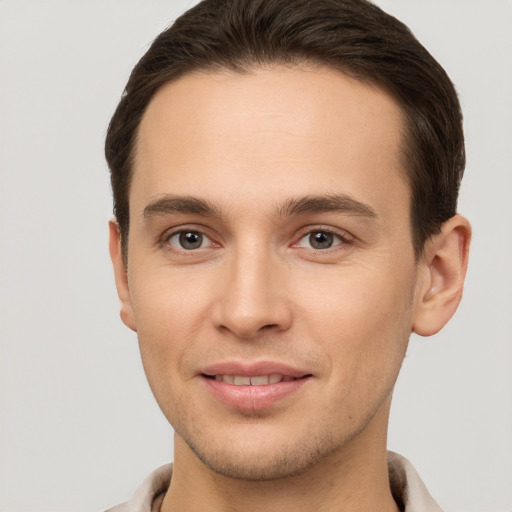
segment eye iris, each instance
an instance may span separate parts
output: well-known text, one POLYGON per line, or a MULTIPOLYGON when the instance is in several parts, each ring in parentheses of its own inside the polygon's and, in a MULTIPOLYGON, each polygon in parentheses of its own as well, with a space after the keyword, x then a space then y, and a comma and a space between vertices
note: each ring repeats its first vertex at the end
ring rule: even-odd
POLYGON ((182 232, 179 236, 179 241, 181 246, 185 249, 196 249, 201 247, 203 241, 203 237, 201 233, 193 232, 182 232))
POLYGON ((333 244, 334 240, 334 236, 330 233, 326 232, 315 232, 310 235, 309 240, 312 247, 316 249, 323 249, 330 248, 333 244))

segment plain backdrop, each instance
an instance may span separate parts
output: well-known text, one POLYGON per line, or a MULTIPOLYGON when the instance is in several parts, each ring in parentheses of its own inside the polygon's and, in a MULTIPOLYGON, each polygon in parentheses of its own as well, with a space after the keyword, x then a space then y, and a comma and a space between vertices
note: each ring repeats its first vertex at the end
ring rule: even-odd
MULTIPOLYGON (((107 222, 112 212, 109 179, 102 152, 106 127, 131 69, 156 35, 193 2, 186 0, 4 0, 0 2, 0 456, 0 509, 4 512, 73 512, 98 511, 127 499, 144 476, 159 465, 172 460, 172 432, 152 398, 140 364, 135 335, 121 324, 107 249, 107 222)), ((431 338, 413 338, 397 385, 391 418, 389 446, 411 459, 438 502, 449 512, 511 512, 512 506, 512 4, 511 0, 382 0, 377 3, 407 23, 448 72, 458 88, 465 115, 468 163, 459 210, 471 219, 475 231, 464 301, 455 317, 442 333, 431 338)))

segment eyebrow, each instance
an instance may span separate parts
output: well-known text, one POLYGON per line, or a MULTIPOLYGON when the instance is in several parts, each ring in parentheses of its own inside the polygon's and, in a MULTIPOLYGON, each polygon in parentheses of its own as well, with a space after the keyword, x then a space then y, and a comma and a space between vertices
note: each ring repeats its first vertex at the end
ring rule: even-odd
POLYGON ((148 221, 152 218, 176 213, 189 214, 195 214, 207 217, 220 217, 221 213, 219 209, 207 201, 202 199, 190 196, 185 196, 165 195, 153 201, 144 208, 143 215, 144 220, 148 221))
POLYGON ((284 216, 300 215, 304 214, 333 212, 369 218, 377 218, 378 216, 375 210, 369 205, 361 202, 346 194, 331 194, 329 195, 313 195, 300 198, 292 198, 288 200, 281 206, 277 210, 279 215, 284 216))
MULTIPOLYGON (((332 212, 368 218, 374 218, 379 217, 372 207, 355 199, 347 194, 332 194, 328 195, 312 195, 299 198, 290 198, 277 208, 277 216, 288 216, 332 212)), ((164 195, 153 201, 144 208, 143 215, 144 220, 148 221, 152 218, 176 213, 187 214, 194 214, 206 217, 222 217, 220 209, 206 200, 191 196, 164 195)))

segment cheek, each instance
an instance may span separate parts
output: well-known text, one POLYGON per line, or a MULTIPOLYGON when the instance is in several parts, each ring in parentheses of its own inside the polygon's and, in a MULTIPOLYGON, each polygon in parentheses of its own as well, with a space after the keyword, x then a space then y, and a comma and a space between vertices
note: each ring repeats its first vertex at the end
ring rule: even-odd
MULTIPOLYGON (((129 278, 130 295, 138 332, 145 332, 145 334, 158 333, 165 337, 172 336, 179 339, 178 333, 195 331, 200 323, 200 312, 204 310, 204 296, 207 294, 202 282, 193 274, 182 272, 173 272, 164 266, 149 269, 145 266, 139 265, 143 270, 138 273, 134 272, 129 278)), ((154 342, 160 342, 165 343, 165 339, 161 340, 156 339, 152 336, 154 342)))
POLYGON ((371 371, 375 373, 396 370, 400 366, 411 330, 413 315, 412 295, 414 287, 414 271, 409 272, 385 271, 382 266, 336 269, 322 282, 317 277, 311 280, 308 294, 297 289, 297 300, 300 329, 306 332, 308 338, 318 340, 318 345, 330 363, 331 371, 354 378, 356 373, 371 371))
POLYGON ((154 396, 160 408, 169 421, 184 414, 185 408, 181 402, 186 401, 182 394, 182 372, 187 351, 194 343, 193 331, 197 326, 193 319, 191 308, 186 304, 174 293, 172 288, 159 286, 146 286, 143 294, 141 289, 133 292, 134 314, 137 327, 137 333, 141 358, 147 380, 154 396))
POLYGON ((170 276, 164 268, 159 271, 151 272, 145 271, 143 276, 133 274, 130 286, 130 293, 142 360, 150 385, 155 390, 163 379, 174 379, 177 375, 176 368, 182 368, 184 356, 193 348, 199 338, 198 333, 203 327, 207 317, 207 306, 204 299, 205 291, 195 282, 175 276, 170 276))

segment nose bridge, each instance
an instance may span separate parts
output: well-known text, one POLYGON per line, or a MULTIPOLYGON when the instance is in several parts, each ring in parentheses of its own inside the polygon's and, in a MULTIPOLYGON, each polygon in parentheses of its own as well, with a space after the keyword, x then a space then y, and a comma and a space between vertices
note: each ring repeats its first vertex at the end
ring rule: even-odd
POLYGON ((222 287, 223 291, 219 306, 219 316, 217 320, 219 327, 225 328, 242 338, 249 338, 257 336, 262 330, 272 327, 276 330, 284 330, 288 328, 291 317, 283 285, 285 280, 279 260, 265 244, 247 243, 238 246, 229 259, 225 282, 222 287))

